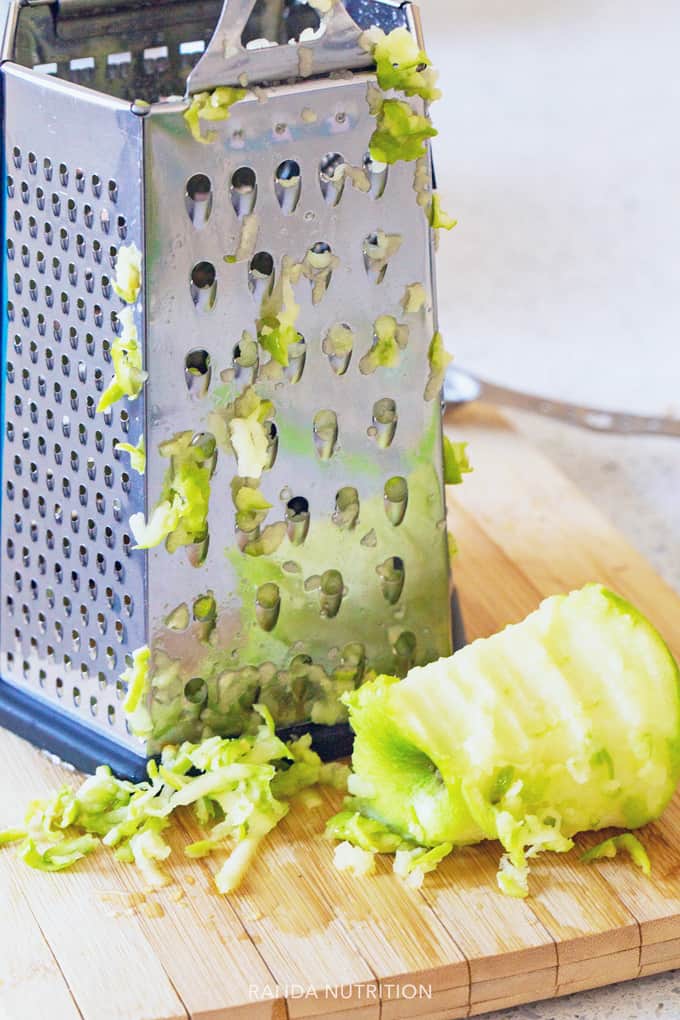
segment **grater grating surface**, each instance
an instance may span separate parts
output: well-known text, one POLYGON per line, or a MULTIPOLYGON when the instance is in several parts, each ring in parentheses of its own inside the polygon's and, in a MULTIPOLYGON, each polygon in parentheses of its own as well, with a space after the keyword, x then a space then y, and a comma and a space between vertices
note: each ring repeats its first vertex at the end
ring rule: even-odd
MULTIPOLYGON (((412 163, 374 168, 368 195, 346 182, 338 197, 323 170, 335 160, 363 168, 373 123, 366 103, 367 75, 274 85, 234 106, 213 145, 200 145, 187 133, 184 103, 163 101, 133 112, 123 100, 4 63, 5 212, 7 227, 2 536, 2 680, 140 754, 155 753, 162 742, 239 729, 257 698, 268 704, 280 726, 337 720, 331 708, 343 683, 360 681, 366 670, 397 672, 450 651, 448 552, 444 519, 440 403, 422 398, 428 376, 427 349, 436 326, 431 236, 423 211, 415 202, 412 163), (242 552, 243 536, 235 534, 230 485, 236 473, 234 457, 221 448, 211 486, 208 552, 199 568, 187 550, 133 550, 128 521, 132 512, 152 513, 168 464, 157 446, 183 430, 209 434, 221 409, 252 381, 238 360, 242 330, 254 334, 263 292, 281 270, 283 255, 298 261, 319 244, 339 259, 322 295, 304 277, 296 287, 304 354, 279 373, 261 357, 256 391, 274 403, 278 451, 260 486, 272 507, 266 524, 281 522, 287 537, 272 554, 251 559, 242 552), (95 415, 98 394, 111 378, 110 349, 122 303, 110 291, 117 248, 135 242, 144 254, 145 280, 138 315, 149 379, 144 396, 95 415), (153 726, 145 745, 131 735, 120 707, 125 690, 118 677, 133 650, 149 643, 161 682, 153 684, 147 701, 153 726), (362 372, 381 313, 407 321, 410 337, 397 367, 362 372), (208 643, 200 619, 178 632, 166 626, 169 612, 208 593, 215 592, 218 621, 208 643), (384 271, 372 272, 365 248, 379 230, 404 239, 384 271), (116 439, 135 443, 143 432, 147 438, 148 476, 142 480, 114 449, 116 439), (351 326, 354 344, 348 366, 327 355, 323 340, 337 323, 351 326), (425 311, 405 318, 399 308, 406 286, 422 282, 429 297, 425 311), (238 249, 247 213, 258 221, 257 241, 243 259, 224 261, 238 249), (279 603, 274 627, 262 626, 261 592, 272 584, 279 603), (320 456, 330 417, 338 432, 331 457, 320 456), (349 496, 361 508, 354 526, 342 512, 349 496)), ((253 0, 226 6, 213 41, 191 74, 192 89, 212 80, 221 27, 240 34, 251 23, 253 0)), ((263 50, 241 51, 232 67, 222 59, 221 82, 237 81, 246 65, 262 80, 263 50)), ((372 22, 380 8, 390 28, 400 7, 363 1, 351 8, 372 22)), ((298 46, 272 49, 280 68, 298 73, 298 46)), ((321 55, 342 37, 327 30, 314 59, 321 55)), ((359 65, 356 25, 348 44, 359 65)), ((337 24, 346 34, 351 24, 343 10, 337 24)))

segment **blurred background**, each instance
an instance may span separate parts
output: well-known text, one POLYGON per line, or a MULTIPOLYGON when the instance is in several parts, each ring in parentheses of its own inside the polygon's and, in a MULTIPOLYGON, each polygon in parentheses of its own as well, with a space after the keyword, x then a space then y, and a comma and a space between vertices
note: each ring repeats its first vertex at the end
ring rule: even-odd
MULTIPOLYGON (((440 73, 444 98, 432 108, 440 136, 435 141, 439 185, 446 209, 460 221, 457 229, 442 236, 439 257, 440 316, 447 343, 459 364, 497 383, 563 399, 614 409, 680 416, 680 145, 675 125, 680 104, 680 79, 674 71, 680 20, 677 0, 513 0, 420 0, 428 49, 440 73)), ((600 436, 533 416, 512 414, 511 418, 589 494, 668 579, 680 589, 680 439, 600 436)))
POLYGON ((448 338, 460 361, 493 380, 579 401, 644 412, 680 412, 680 146, 673 126, 680 106, 680 78, 675 72, 680 9, 674 0, 571 0, 567 3, 545 0, 420 0, 428 48, 440 72, 444 98, 432 110, 441 135, 436 144, 440 189, 459 228, 442 238, 440 255, 441 311, 448 338))

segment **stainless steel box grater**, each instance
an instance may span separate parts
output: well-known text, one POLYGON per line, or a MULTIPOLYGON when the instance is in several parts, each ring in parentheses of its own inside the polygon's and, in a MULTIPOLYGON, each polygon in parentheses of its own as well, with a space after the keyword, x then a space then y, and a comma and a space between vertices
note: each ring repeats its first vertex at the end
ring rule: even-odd
MULTIPOLYGON (((378 165, 366 155, 374 122, 366 99, 374 68, 358 37, 370 26, 419 28, 413 7, 380 0, 337 2, 324 17, 305 5, 264 8, 250 0, 135 3, 124 0, 29 1, 11 6, 2 63, 4 253, 1 643, 0 715, 6 724, 82 768, 108 760, 117 771, 134 775, 164 742, 237 732, 253 720, 253 702, 267 703, 281 729, 312 726, 321 749, 337 752, 338 694, 374 671, 397 672, 450 652, 449 573, 442 470, 441 408, 438 393, 424 398, 436 319, 431 230, 414 192, 414 164, 378 165), (233 496, 237 462, 223 440, 212 460, 207 540, 178 548, 136 549, 129 517, 153 514, 169 464, 158 446, 183 433, 196 445, 218 439, 234 400, 249 387, 274 406, 266 426, 269 459, 258 488, 271 509, 251 530, 236 527, 233 496), (113 375, 112 347, 123 326, 123 302, 115 291, 122 250, 142 252, 142 285, 132 310, 148 379, 140 395, 97 413, 97 403, 113 375), (252 339, 263 303, 288 263, 300 266, 309 253, 307 269, 294 285, 300 339, 286 368, 272 362, 252 339), (245 83, 249 92, 214 129, 212 144, 192 138, 184 116, 192 94, 245 83), (152 649, 141 736, 132 732, 123 707, 127 684, 120 679, 135 649, 152 649), (379 315, 393 315, 409 332, 397 366, 368 369, 379 315), (135 444, 146 437, 146 476, 136 473, 118 442, 135 444), (425 287, 425 305, 413 315, 402 310, 406 289, 417 282, 425 287), (403 241, 390 259, 373 258, 383 234, 403 241), (338 325, 348 343, 333 344, 338 325)), ((423 186, 432 187, 429 156, 423 186)))

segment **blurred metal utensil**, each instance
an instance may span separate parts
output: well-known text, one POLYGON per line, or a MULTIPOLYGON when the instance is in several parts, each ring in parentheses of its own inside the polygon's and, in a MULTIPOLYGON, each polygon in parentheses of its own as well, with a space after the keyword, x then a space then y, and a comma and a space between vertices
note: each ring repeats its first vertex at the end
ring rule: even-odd
POLYGON ((451 366, 447 372, 444 384, 443 397, 445 404, 452 406, 467 404, 476 400, 482 400, 502 406, 535 413, 597 432, 627 435, 656 435, 680 437, 680 419, 666 416, 647 416, 623 412, 617 412, 570 403, 521 392, 488 382, 456 366, 451 366))

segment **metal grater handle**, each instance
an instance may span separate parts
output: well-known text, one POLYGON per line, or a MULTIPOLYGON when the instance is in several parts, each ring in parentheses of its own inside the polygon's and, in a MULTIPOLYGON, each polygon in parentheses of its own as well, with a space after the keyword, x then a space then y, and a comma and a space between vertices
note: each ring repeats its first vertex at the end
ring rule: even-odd
MULTIPOLYGON (((346 10, 343 0, 338 0, 322 18, 319 35, 304 41, 258 48, 246 48, 242 42, 242 34, 258 0, 225 0, 215 32, 202 57, 188 78, 186 91, 189 95, 224 85, 237 85, 246 80, 250 84, 265 84, 283 80, 303 78, 337 71, 372 67, 371 56, 358 44, 362 30, 346 10)), ((392 10, 393 4, 385 3, 392 10)))

